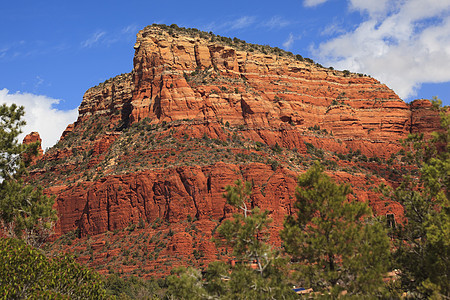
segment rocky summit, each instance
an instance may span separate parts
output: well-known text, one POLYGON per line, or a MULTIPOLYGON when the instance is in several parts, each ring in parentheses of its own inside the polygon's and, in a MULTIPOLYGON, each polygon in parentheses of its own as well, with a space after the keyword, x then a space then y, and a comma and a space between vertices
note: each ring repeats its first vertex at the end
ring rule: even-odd
MULTIPOLYGON (((397 221, 402 221, 403 212, 401 204, 381 198, 376 188, 382 183, 396 186, 404 171, 412 167, 405 162, 403 150, 399 140, 417 132, 427 135, 439 127, 439 117, 428 100, 416 100, 408 105, 385 85, 370 76, 326 68, 307 58, 276 48, 252 44, 196 30, 162 25, 151 25, 137 33, 133 71, 119 75, 87 90, 80 105, 78 120, 67 127, 58 143, 37 160, 30 168, 29 182, 42 184, 49 195, 54 195, 59 218, 56 227, 56 236, 50 248, 73 252, 83 261, 105 273, 117 271, 145 276, 163 276, 174 266, 182 264, 200 266, 214 260, 228 258, 228 249, 217 248, 211 240, 218 225, 234 213, 223 197, 224 188, 239 179, 252 182, 251 205, 269 210, 272 219, 271 242, 280 246, 279 233, 285 216, 292 213, 297 177, 319 159, 336 181, 352 185, 352 200, 368 202, 376 215, 394 214, 397 221)), ((33 134, 28 140, 35 141, 37 134, 33 134)))

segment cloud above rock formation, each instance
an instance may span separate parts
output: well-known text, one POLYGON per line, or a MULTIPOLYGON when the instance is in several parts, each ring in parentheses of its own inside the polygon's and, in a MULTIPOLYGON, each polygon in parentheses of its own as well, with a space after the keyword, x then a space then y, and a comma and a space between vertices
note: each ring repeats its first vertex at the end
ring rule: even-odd
MULTIPOLYGON (((450 26, 450 0, 434 0, 426 1, 420 0, 382 1, 348 0, 348 8, 350 12, 358 12, 363 20, 350 30, 335 30, 336 34, 318 45, 311 48, 314 55, 322 64, 334 66, 339 69, 348 69, 354 72, 369 73, 396 91, 401 98, 414 97, 422 83, 441 83, 450 81, 450 26)), ((313 6, 327 1, 315 0, 306 0, 302 3, 306 6, 313 6)))
POLYGON ((33 131, 39 132, 42 142, 42 148, 45 149, 54 145, 59 139, 62 133, 69 123, 73 123, 76 119, 78 115, 77 109, 63 111, 54 107, 61 101, 46 96, 20 92, 10 93, 8 89, 0 89, 0 103, 5 103, 9 105, 14 103, 25 107, 25 119, 27 123, 22 129, 23 133, 19 137, 19 142, 21 142, 25 135, 33 131))

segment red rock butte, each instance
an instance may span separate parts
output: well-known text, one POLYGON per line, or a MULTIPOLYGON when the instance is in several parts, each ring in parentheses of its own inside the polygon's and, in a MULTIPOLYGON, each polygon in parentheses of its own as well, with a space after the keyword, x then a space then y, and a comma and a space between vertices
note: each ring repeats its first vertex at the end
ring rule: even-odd
MULTIPOLYGON (((352 199, 368 202, 376 214, 394 213, 401 220, 403 210, 400 204, 387 200, 381 200, 375 189, 382 182, 395 186, 401 176, 401 170, 410 167, 401 160, 399 139, 406 138, 409 133, 429 133, 439 128, 439 117, 427 99, 407 104, 385 85, 366 75, 325 68, 314 62, 276 48, 251 44, 190 29, 157 25, 146 27, 137 34, 133 71, 115 77, 87 90, 80 105, 78 120, 67 128, 58 144, 49 150, 30 170, 30 181, 43 184, 49 194, 55 195, 59 219, 56 229, 59 235, 76 230, 83 236, 101 234, 124 229, 143 220, 147 224, 163 221, 166 229, 172 232, 162 253, 183 257, 178 261, 185 261, 195 251, 205 253, 205 261, 215 260, 217 251, 210 240, 215 227, 233 212, 223 197, 224 188, 239 179, 253 182, 251 205, 270 210, 272 220, 272 243, 279 245, 278 231, 282 228, 284 217, 294 210, 296 178, 318 158, 327 167, 327 173, 339 182, 351 184, 353 189, 352 199), (190 218, 202 234, 188 233, 181 224, 190 218)), ((148 232, 155 234, 154 228, 148 232)))

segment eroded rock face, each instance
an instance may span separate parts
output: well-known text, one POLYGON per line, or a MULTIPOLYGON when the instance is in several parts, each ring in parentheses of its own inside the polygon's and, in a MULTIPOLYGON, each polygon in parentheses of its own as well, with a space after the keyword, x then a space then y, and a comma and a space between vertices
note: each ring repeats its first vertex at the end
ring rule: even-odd
POLYGON ((88 90, 79 109, 81 119, 92 114, 116 114, 113 120, 123 119, 132 123, 149 117, 154 123, 186 119, 213 122, 220 120, 233 126, 244 125, 254 130, 281 128, 285 124, 291 124, 299 133, 313 126, 318 126, 343 139, 363 139, 369 142, 384 142, 395 141, 409 133, 411 126, 411 109, 394 92, 373 78, 355 74, 346 75, 342 72, 324 68, 305 61, 299 61, 292 58, 253 52, 240 51, 228 46, 218 44, 199 37, 173 36, 158 27, 148 27, 138 33, 135 47, 134 68, 132 73, 119 76, 99 86, 88 90))
MULTIPOLYGON (((31 132, 25 136, 23 140, 23 144, 29 144, 33 143, 38 142, 41 144, 42 140, 38 132, 31 132)), ((43 153, 42 147, 39 145, 38 149, 39 155, 42 155, 43 153)))
POLYGON ((411 133, 424 133, 425 137, 429 137, 430 133, 439 129, 437 125, 440 124, 440 119, 439 112, 433 109, 433 107, 430 101, 425 99, 420 99, 414 101, 410 103, 411 115, 411 133))
POLYGON ((56 147, 49 150, 30 172, 30 180, 45 183, 49 194, 55 195, 59 218, 56 229, 59 235, 76 230, 83 236, 103 234, 123 229, 142 220, 149 224, 162 221, 170 230, 163 253, 185 260, 195 251, 203 253, 208 260, 214 260, 218 251, 210 240, 213 230, 222 220, 231 216, 234 210, 223 199, 224 188, 239 179, 253 182, 251 205, 270 210, 273 221, 271 242, 280 246, 279 233, 286 215, 293 213, 297 176, 306 170, 316 158, 328 166, 328 174, 339 182, 352 185, 352 200, 368 202, 377 216, 393 212, 400 222, 404 212, 400 204, 380 198, 374 187, 382 183, 395 185, 406 167, 400 158, 393 157, 401 148, 398 140, 416 132, 428 134, 439 127, 438 116, 427 99, 406 104, 390 89, 371 77, 328 69, 307 61, 296 60, 293 56, 262 53, 259 48, 231 47, 200 35, 184 35, 153 26, 139 31, 135 46, 134 67, 132 72, 115 77, 87 91, 79 108, 79 119, 73 124, 69 125, 56 147), (185 223, 190 218, 202 235, 187 231, 185 223), (391 159, 389 164, 379 158, 391 159))
MULTIPOLYGON (((431 132, 437 128, 437 116, 431 112, 431 104, 424 100, 407 105, 391 90, 373 78, 356 74, 347 74, 293 58, 239 50, 203 38, 172 34, 158 27, 151 26, 139 31, 135 47, 134 68, 131 73, 119 75, 86 92, 81 103, 77 122, 68 126, 63 137, 73 132, 91 117, 107 116, 109 123, 101 125, 113 129, 131 125, 145 119, 154 124, 188 120, 190 125, 186 129, 191 136, 206 136, 223 140, 227 139, 217 124, 227 123, 230 127, 245 126, 242 136, 250 140, 270 145, 277 145, 306 153, 305 142, 324 150, 344 153, 357 149, 368 156, 387 157, 401 148, 397 141, 411 132, 431 132), (311 128, 315 128, 328 134, 318 136, 311 128)), ((187 169, 196 176, 185 176, 183 168, 140 173, 128 176, 112 176, 93 182, 85 182, 82 190, 70 189, 58 191, 58 205, 61 216, 61 234, 79 226, 85 233, 94 234, 123 227, 143 217, 147 219, 162 218, 175 223, 189 214, 197 216, 206 215, 218 218, 223 216, 224 201, 221 195, 225 185, 233 183, 236 177, 230 169, 238 166, 224 168, 214 165, 209 172, 202 167, 187 169), (219 172, 221 177, 207 191, 206 182, 219 172)), ((268 187, 268 196, 255 196, 255 201, 263 203, 281 218, 290 210, 296 174, 283 175, 274 186, 286 186, 284 192, 276 192, 268 187)), ((90 155, 97 158, 91 160, 87 166, 94 167, 101 161, 118 134, 109 133, 96 139, 90 155)), ((71 154, 62 148, 55 154, 49 154, 48 159, 56 161, 71 154)), ((255 174, 248 179, 267 180, 267 176, 255 174)), ((267 175, 268 169, 260 172, 267 175)))
POLYGON ((430 113, 430 103, 426 100, 414 102, 411 106, 405 103, 390 89, 371 77, 327 69, 306 61, 298 61, 293 58, 239 50, 203 38, 172 34, 158 27, 150 26, 138 32, 135 47, 134 68, 131 73, 120 75, 86 91, 79 109, 79 122, 93 115, 109 115, 109 127, 122 126, 135 123, 147 118, 153 123, 188 120, 210 124, 218 122, 227 123, 231 126, 246 126, 248 134, 272 145, 278 142, 287 147, 302 148, 301 143, 284 142, 273 132, 286 131, 293 139, 302 140, 303 135, 308 135, 310 127, 319 127, 345 143, 355 145, 366 154, 384 156, 392 152, 392 145, 411 132, 431 132, 437 128, 436 114, 430 113), (379 149, 379 153, 374 153, 373 149, 379 149))
POLYGON ((232 184, 238 179, 252 181, 255 185, 255 192, 253 196, 254 205, 261 206, 273 211, 274 217, 279 225, 292 206, 292 198, 286 195, 293 195, 296 182, 296 173, 285 169, 274 172, 267 164, 253 164, 245 166, 239 166, 220 163, 215 165, 202 167, 184 167, 155 171, 146 171, 128 175, 107 177, 99 181, 85 184, 75 187, 66 187, 61 190, 50 190, 58 193, 57 206, 60 214, 59 227, 60 232, 67 232, 80 227, 83 234, 96 234, 123 228, 132 223, 138 223, 139 219, 143 219, 150 223, 159 218, 169 223, 176 223, 187 219, 188 215, 199 220, 211 218, 215 220, 231 216, 231 208, 227 208, 223 196, 225 186, 232 184))
POLYGON ((409 131, 411 113, 407 105, 391 90, 373 78, 352 74, 345 77, 342 72, 326 69, 307 62, 297 61, 291 58, 252 52, 239 51, 227 46, 218 45, 199 38, 183 37, 173 37, 157 28, 149 27, 138 33, 136 47, 134 77, 135 90, 133 95, 131 120, 136 121, 148 117, 156 122, 161 120, 172 121, 180 119, 219 120, 235 125, 244 124, 252 129, 278 128, 287 123, 293 124, 298 132, 317 125, 341 138, 363 138, 373 140, 395 140, 409 131), (203 73, 209 76, 205 82, 196 83, 196 73, 203 73))
MULTIPOLYGON (((270 242, 276 246, 281 246, 279 235, 285 216, 294 212, 295 192, 297 173, 281 167, 274 170, 268 165, 255 163, 240 165, 218 163, 212 166, 187 166, 162 170, 146 171, 120 176, 109 176, 94 182, 85 182, 78 185, 49 188, 49 193, 58 195, 56 207, 60 216, 57 225, 57 233, 80 232, 81 239, 70 246, 64 246, 67 251, 76 253, 80 261, 98 269, 103 273, 121 270, 126 274, 136 274, 137 269, 146 271, 144 277, 163 276, 168 275, 171 268, 192 261, 197 267, 206 266, 209 262, 219 259, 227 260, 230 258, 222 248, 217 248, 212 240, 215 230, 221 221, 232 216, 237 210, 224 202, 223 194, 225 185, 233 184, 236 179, 246 180, 253 183, 251 206, 271 211, 269 216, 273 221, 270 228, 270 242), (153 259, 133 264, 127 264, 123 269, 122 260, 129 260, 123 253, 125 248, 133 249, 130 253, 140 253, 139 258, 150 254, 153 259), (147 224, 145 228, 137 230, 132 241, 128 228, 139 224, 143 221, 147 224), (112 247, 105 248, 105 239, 112 247), (88 244, 93 252, 90 256, 88 244), (142 235, 150 238, 142 240, 142 235)), ((352 174, 339 171, 328 173, 338 182, 352 185, 353 194, 349 197, 354 201, 363 201, 369 203, 376 215, 394 214, 397 222, 402 221, 403 209, 401 205, 392 201, 381 200, 378 193, 371 187, 388 182, 372 177, 373 183, 368 186, 367 174, 359 173, 352 174)))
MULTIPOLYGON (((286 168, 279 168, 275 171, 267 164, 254 163, 241 166, 221 163, 210 166, 181 167, 156 171, 145 171, 128 175, 106 177, 96 182, 88 182, 70 187, 54 187, 49 189, 49 193, 58 195, 57 208, 61 217, 58 221, 57 232, 64 233, 80 228, 82 235, 91 235, 124 228, 131 224, 137 224, 141 218, 150 224, 156 220, 162 220, 168 224, 177 223, 190 218, 198 220, 217 220, 230 217, 235 210, 227 205, 223 195, 225 186, 234 184, 237 179, 252 182, 253 186, 250 205, 271 211, 270 216, 273 220, 274 236, 282 227, 285 216, 293 212, 294 197, 298 174, 286 168)), ((391 211, 401 217, 403 211, 400 205, 393 203, 386 204, 379 199, 379 194, 366 188, 367 182, 365 174, 350 174, 343 172, 335 172, 330 175, 339 182, 353 184, 356 200, 370 203, 376 214, 384 214, 391 211)), ((378 185, 384 181, 377 181, 378 185)))
POLYGON ((42 140, 38 132, 31 132, 25 136, 22 143, 25 144, 30 144, 38 142, 39 144, 38 148, 38 152, 36 156, 31 157, 31 161, 34 162, 40 157, 44 154, 43 150, 41 146, 42 140))
MULTIPOLYGON (((226 204, 223 195, 225 186, 234 184, 235 180, 239 179, 252 182, 254 186, 252 191, 251 204, 270 211, 276 229, 282 228, 284 218, 293 211, 295 189, 297 182, 297 173, 281 167, 276 171, 266 164, 249 164, 241 166, 218 163, 216 165, 203 167, 182 167, 151 172, 147 171, 121 176, 110 176, 98 181, 85 183, 70 187, 54 187, 48 190, 52 194, 57 194, 57 208, 61 217, 58 221, 57 232, 64 233, 80 228, 83 235, 91 235, 124 228, 131 224, 137 224, 141 218, 150 223, 159 219, 169 223, 177 223, 190 218, 201 220, 216 220, 231 217, 233 209, 226 204)), ((359 201, 367 201, 372 204, 377 203, 380 197, 377 193, 365 190, 366 180, 363 174, 350 175, 344 172, 337 172, 331 175, 341 183, 351 183, 359 201)), ((403 210, 397 205, 382 205, 374 206, 376 214, 384 214, 391 210, 401 216, 403 210)))
POLYGON ((110 119, 110 126, 116 125, 121 121, 127 121, 130 111, 130 104, 134 87, 131 74, 127 73, 112 78, 101 84, 95 87, 88 89, 84 95, 83 100, 79 108, 79 117, 76 125, 92 116, 108 116, 110 119))

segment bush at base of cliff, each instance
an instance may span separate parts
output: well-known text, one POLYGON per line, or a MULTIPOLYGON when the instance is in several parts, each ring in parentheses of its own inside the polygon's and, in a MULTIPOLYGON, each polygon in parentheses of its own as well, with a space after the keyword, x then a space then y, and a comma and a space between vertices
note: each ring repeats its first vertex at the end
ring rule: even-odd
POLYGON ((49 259, 40 251, 26 244, 22 241, 13 239, 0 238, 0 296, 1 299, 89 299, 101 299, 105 298, 105 292, 100 275, 75 262, 73 258, 67 255, 49 259))
POLYGON ((161 299, 165 293, 164 286, 164 279, 151 279, 149 280, 134 276, 120 278, 118 274, 113 274, 106 277, 105 284, 106 294, 108 297, 126 300, 130 299, 161 299))

